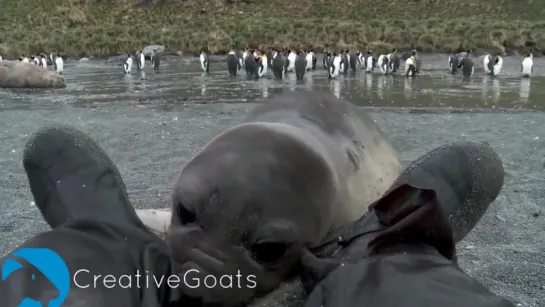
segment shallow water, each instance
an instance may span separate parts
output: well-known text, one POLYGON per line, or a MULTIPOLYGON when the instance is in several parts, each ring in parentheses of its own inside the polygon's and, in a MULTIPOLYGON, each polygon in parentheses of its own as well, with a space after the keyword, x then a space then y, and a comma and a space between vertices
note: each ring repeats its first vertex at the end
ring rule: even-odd
POLYGON ((458 247, 462 268, 496 293, 503 295, 524 306, 545 306, 545 220, 543 172, 545 157, 545 112, 545 59, 535 59, 535 77, 523 80, 518 76, 521 59, 505 58, 502 74, 495 79, 484 76, 481 59, 475 59, 476 73, 469 81, 463 81, 461 75, 451 76, 447 70, 448 64, 446 55, 422 56, 422 75, 414 80, 399 76, 366 75, 361 72, 329 81, 323 69, 309 73, 305 80, 297 82, 291 77, 282 81, 273 80, 270 73, 267 79, 247 81, 242 74, 235 78, 228 77, 224 62, 211 62, 211 72, 208 76, 202 75, 197 59, 173 58, 163 59, 161 72, 155 74, 148 65, 144 79, 135 70, 131 76, 124 76, 121 67, 104 61, 67 62, 66 71, 67 88, 51 90, 0 90, 0 255, 5 254, 33 235, 48 229, 34 205, 21 161, 21 153, 29 136, 45 125, 56 123, 71 125, 89 134, 103 146, 118 166, 126 182, 130 197, 136 208, 167 207, 173 177, 184 163, 218 132, 238 122, 257 104, 251 103, 259 98, 298 88, 330 91, 368 109, 375 120, 384 129, 406 164, 433 148, 449 142, 464 140, 486 141, 494 147, 503 159, 506 175, 503 191, 474 230, 458 247))

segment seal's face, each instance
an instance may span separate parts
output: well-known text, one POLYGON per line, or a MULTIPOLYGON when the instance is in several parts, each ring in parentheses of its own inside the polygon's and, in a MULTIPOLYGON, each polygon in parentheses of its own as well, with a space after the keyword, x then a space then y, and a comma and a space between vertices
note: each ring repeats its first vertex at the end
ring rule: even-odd
POLYGON ((254 124, 246 124, 229 130, 212 141, 182 171, 173 196, 173 218, 168 233, 168 241, 176 273, 182 281, 181 290, 186 295, 202 298, 206 302, 217 302, 232 305, 244 302, 255 296, 272 290, 292 273, 305 246, 319 243, 327 230, 328 211, 333 201, 334 187, 329 170, 321 158, 291 136, 254 124), (211 287, 215 279, 218 283, 211 287))

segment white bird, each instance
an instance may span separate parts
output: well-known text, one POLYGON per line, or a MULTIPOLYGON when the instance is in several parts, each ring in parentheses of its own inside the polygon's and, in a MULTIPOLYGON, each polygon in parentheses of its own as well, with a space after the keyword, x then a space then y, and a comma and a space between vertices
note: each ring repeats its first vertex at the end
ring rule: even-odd
POLYGON ((522 61, 521 68, 521 72, 523 77, 530 77, 533 72, 533 57, 532 53, 528 53, 527 57, 522 61))
POLYGON ((127 59, 126 60, 124 64, 124 70, 125 74, 130 74, 132 69, 133 60, 131 55, 129 54, 127 59))
POLYGON ((63 67, 64 65, 62 57, 60 55, 55 58, 55 70, 58 74, 62 74, 63 72, 63 67))

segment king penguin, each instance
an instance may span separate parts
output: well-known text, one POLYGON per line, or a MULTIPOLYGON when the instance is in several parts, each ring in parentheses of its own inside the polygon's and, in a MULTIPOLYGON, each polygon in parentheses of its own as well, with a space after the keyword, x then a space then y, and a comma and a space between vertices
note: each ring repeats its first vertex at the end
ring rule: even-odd
POLYGON ((201 50, 200 53, 200 60, 201 68, 205 73, 209 73, 209 64, 208 55, 203 51, 205 50, 201 50))
POLYGON ((376 64, 376 60, 371 50, 369 50, 367 52, 366 59, 366 63, 365 65, 367 74, 368 73, 372 73, 374 70, 376 64))
POLYGON ((349 50, 347 49, 345 49, 342 53, 341 59, 342 57, 341 73, 345 75, 348 74, 350 58, 349 60, 349 50))
POLYGON ((328 69, 329 74, 329 78, 332 79, 336 78, 340 73, 343 63, 341 54, 339 54, 333 53, 332 58, 329 65, 329 71, 328 69))
POLYGON ((460 60, 459 56, 455 54, 453 54, 449 56, 448 64, 449 62, 449 69, 452 75, 454 75, 457 73, 460 60))
POLYGON ((29 60, 29 58, 28 58, 23 54, 21 58, 21 62, 27 63, 31 62, 29 60))
POLYGON ((63 59, 61 55, 62 54, 57 54, 59 55, 55 56, 54 66, 55 70, 57 73, 62 75, 63 73, 64 64, 63 59))
POLYGON ((462 69, 462 73, 464 78, 468 78, 472 76, 474 72, 474 64, 472 60, 469 57, 465 56, 467 57, 462 57, 459 64, 458 63, 458 67, 462 69))
MULTIPOLYGON (((387 55, 389 66, 391 73, 394 73, 398 71, 400 67, 400 58, 397 52, 397 49, 394 48, 391 53, 387 55)), ((416 56, 414 59, 415 59, 416 62, 416 56)))
POLYGON ((490 55, 492 54, 488 54, 483 58, 483 63, 485 70, 486 73, 491 75, 492 76, 498 76, 501 70, 503 64, 503 60, 501 56, 498 54, 494 56, 490 55))
POLYGON ((274 51, 272 47, 269 47, 265 55, 266 55, 268 62, 268 64, 267 62, 268 67, 272 67, 272 65, 273 55, 274 51))
POLYGON ((382 54, 378 57, 377 62, 377 67, 379 68, 380 72, 386 75, 390 73, 390 67, 387 55, 382 54))
POLYGON ((240 63, 234 50, 232 50, 228 53, 227 58, 227 66, 229 74, 229 75, 233 77, 237 75, 237 72, 240 68, 240 63))
POLYGON ((297 54, 294 65, 295 67, 296 78, 299 80, 302 80, 304 76, 308 66, 308 62, 307 60, 301 51, 300 50, 297 54))
POLYGON ((41 66, 45 68, 47 68, 47 61, 46 56, 44 53, 43 56, 42 54, 40 58, 41 62, 41 66))
POLYGON ((305 56, 306 64, 306 71, 308 71, 312 70, 313 64, 313 53, 309 51, 305 53, 305 51, 303 51, 303 55, 305 56))
POLYGON ((254 74, 257 74, 257 65, 256 60, 257 60, 254 56, 252 51, 250 49, 246 54, 245 58, 244 63, 245 68, 247 77, 254 77, 254 74))
POLYGON ((139 51, 139 56, 138 60, 139 62, 139 66, 140 70, 143 70, 145 66, 145 56, 142 51, 139 51))
POLYGON ((324 69, 329 70, 329 66, 331 62, 331 54, 330 52, 326 50, 323 55, 323 65, 324 69))
POLYGON ((133 59, 131 55, 132 54, 128 54, 128 56, 124 63, 124 70, 125 74, 130 74, 132 69, 133 59))
POLYGON ((358 65, 359 59, 359 53, 353 52, 352 51, 349 55, 349 63, 350 67, 354 73, 356 71, 358 65))
POLYGON ((267 57, 265 53, 261 52, 260 52, 257 58, 257 62, 258 70, 257 74, 259 78, 263 78, 266 73, 268 69, 268 64, 269 62, 267 57))
POLYGON ((412 55, 410 57, 409 56, 405 62, 405 71, 406 77, 413 77, 415 76, 417 71, 416 56, 416 51, 413 51, 412 55))
POLYGON ((271 68, 276 79, 281 80, 282 80, 283 75, 284 61, 283 56, 278 49, 275 49, 273 53, 272 63, 271 68))
POLYGON ((533 64, 534 66, 533 59, 533 55, 531 52, 527 54, 527 55, 522 62, 521 67, 522 78, 523 77, 529 77, 532 75, 533 71, 533 64))
POLYGON ((160 56, 156 49, 154 49, 152 53, 151 58, 152 65, 154 70, 159 70, 160 62, 160 56))
POLYGON ((295 71, 295 62, 297 58, 297 56, 296 52, 292 49, 289 53, 287 58, 288 64, 286 70, 286 72, 291 72, 295 71))

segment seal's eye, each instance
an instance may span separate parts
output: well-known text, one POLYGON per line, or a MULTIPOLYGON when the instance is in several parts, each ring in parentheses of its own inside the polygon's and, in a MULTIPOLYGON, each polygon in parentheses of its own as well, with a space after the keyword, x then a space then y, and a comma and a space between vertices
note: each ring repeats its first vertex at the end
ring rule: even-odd
POLYGON ((288 244, 281 242, 257 242, 251 245, 251 249, 252 255, 255 260, 262 263, 267 264, 273 264, 281 260, 286 253, 288 249, 288 244))
POLYGON ((180 222, 183 225, 185 225, 196 222, 196 214, 185 207, 183 204, 179 203, 177 207, 177 211, 180 222))

